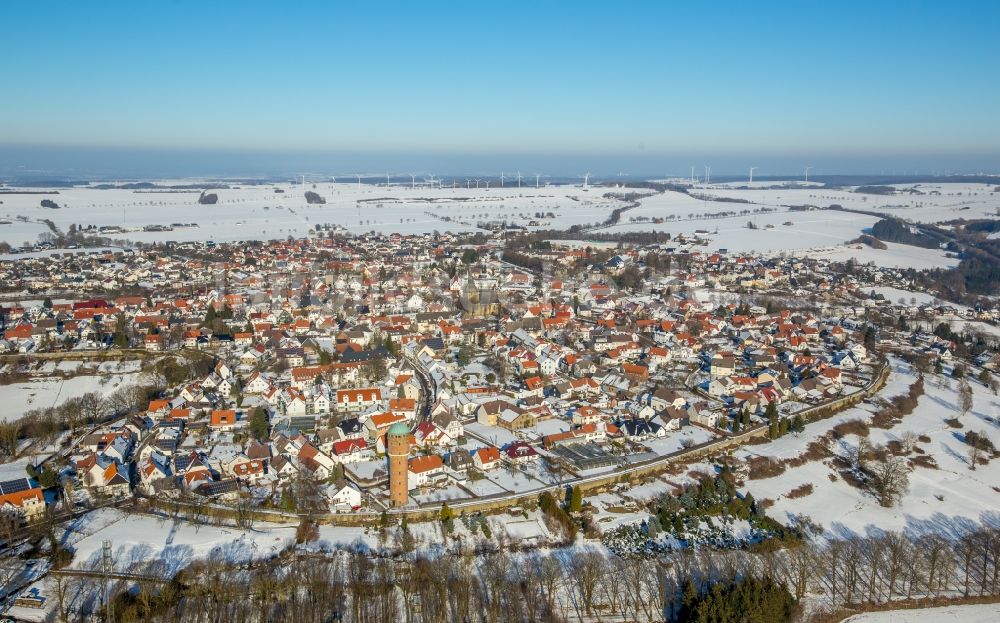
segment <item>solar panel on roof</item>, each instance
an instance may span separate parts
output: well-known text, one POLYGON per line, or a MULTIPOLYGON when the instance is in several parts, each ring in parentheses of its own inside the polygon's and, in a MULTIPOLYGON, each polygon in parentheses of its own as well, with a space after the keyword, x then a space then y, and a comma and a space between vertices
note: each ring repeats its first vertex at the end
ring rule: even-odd
POLYGON ((27 478, 18 479, 4 482, 0 482, 0 493, 5 495, 22 492, 33 488, 27 478))

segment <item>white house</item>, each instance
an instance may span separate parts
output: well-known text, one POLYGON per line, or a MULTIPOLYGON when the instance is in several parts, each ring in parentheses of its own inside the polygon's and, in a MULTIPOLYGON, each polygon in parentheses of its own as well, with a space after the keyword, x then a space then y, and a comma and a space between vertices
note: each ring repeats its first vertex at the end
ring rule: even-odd
POLYGON ((356 509, 361 507, 362 497, 360 490, 354 485, 345 480, 341 480, 336 483, 330 485, 327 489, 327 496, 329 497, 331 506, 339 510, 356 509))

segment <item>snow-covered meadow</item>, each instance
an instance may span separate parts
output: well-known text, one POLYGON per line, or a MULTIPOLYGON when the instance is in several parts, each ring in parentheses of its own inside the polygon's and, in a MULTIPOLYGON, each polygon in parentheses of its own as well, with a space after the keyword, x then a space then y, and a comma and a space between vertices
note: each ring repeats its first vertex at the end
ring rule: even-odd
MULTIPOLYGON (((868 439, 876 445, 902 440, 906 432, 922 437, 917 444, 922 453, 914 456, 931 458, 936 467, 914 466, 909 475, 909 488, 898 506, 883 508, 873 496, 853 486, 840 477, 828 459, 807 461, 774 477, 746 481, 745 487, 757 500, 768 499, 775 501, 767 513, 783 523, 802 513, 823 525, 831 537, 863 536, 873 531, 899 530, 915 535, 932 532, 946 536, 959 534, 978 524, 1000 525, 1000 492, 995 488, 1000 480, 1000 461, 994 460, 971 471, 964 434, 970 431, 982 432, 999 444, 1000 399, 978 381, 969 380, 974 396, 974 407, 970 413, 961 417, 957 405, 957 382, 937 375, 927 375, 915 412, 902 417, 902 422, 888 429, 871 428, 868 439), (812 484, 812 492, 802 497, 790 497, 789 492, 808 484, 812 484), (946 420, 960 418, 962 428, 950 427, 946 420)), ((873 404, 862 404, 827 420, 808 425, 804 433, 785 437, 765 445, 745 447, 736 453, 741 457, 767 456, 779 459, 789 459, 804 454, 810 444, 841 423, 856 419, 869 423, 877 407, 873 404)), ((895 359, 889 383, 880 395, 888 397, 904 394, 917 376, 910 366, 895 359)), ((830 449, 837 455, 847 456, 858 441, 858 435, 850 434, 833 442, 830 449)))
POLYGON ((994 191, 998 185, 958 183, 921 183, 892 185, 897 191, 893 196, 855 192, 855 188, 844 189, 771 187, 775 183, 761 183, 755 188, 736 188, 747 184, 697 185, 691 192, 716 197, 743 200, 759 206, 777 207, 810 205, 818 207, 839 205, 845 208, 883 213, 918 222, 933 223, 963 218, 967 219, 996 217, 1000 202, 1000 193, 994 191))
POLYGON ((110 540, 117 569, 129 569, 139 564, 155 563, 165 574, 173 574, 197 559, 220 557, 230 562, 239 563, 273 556, 295 541, 295 525, 262 524, 249 531, 225 526, 200 525, 183 520, 129 513, 113 509, 102 509, 87 514, 65 525, 61 538, 62 544, 74 550, 73 567, 89 569, 99 565, 103 541, 110 540))
POLYGON ((1000 604, 969 604, 920 609, 909 609, 867 613, 855 615, 847 619, 842 623, 993 623, 1000 620, 1000 604))
POLYGON ((576 186, 509 187, 488 189, 393 185, 388 187, 366 184, 324 182, 315 184, 270 184, 243 186, 207 191, 218 195, 218 204, 200 205, 198 191, 155 192, 147 190, 76 188, 59 189, 57 194, 0 194, 0 222, 0 239, 15 245, 36 242, 39 234, 49 230, 40 220, 49 219, 63 232, 71 225, 117 226, 130 231, 108 236, 140 242, 271 239, 306 235, 315 224, 339 225, 354 233, 372 231, 408 234, 475 231, 477 222, 508 220, 524 227, 535 221, 540 226, 558 228, 603 221, 622 202, 601 197, 608 189, 576 186), (194 227, 176 227, 171 231, 140 231, 147 225, 198 224, 194 227), (308 189, 324 197, 326 204, 308 204, 304 197, 308 189), (41 208, 43 198, 57 202, 59 209, 41 208))
POLYGON ((0 421, 14 420, 23 417, 27 411, 58 406, 71 399, 94 391, 105 398, 118 389, 136 384, 140 376, 141 361, 132 360, 119 362, 83 363, 78 361, 48 362, 33 372, 29 378, 0 386, 0 402, 4 407, 0 412, 0 421), (62 374, 73 374, 67 378, 62 374))

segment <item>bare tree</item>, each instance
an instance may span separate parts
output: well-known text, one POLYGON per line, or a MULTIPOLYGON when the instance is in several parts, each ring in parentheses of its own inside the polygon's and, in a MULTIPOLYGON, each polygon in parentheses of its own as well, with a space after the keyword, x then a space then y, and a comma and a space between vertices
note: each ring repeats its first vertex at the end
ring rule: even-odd
POLYGON ((863 470, 869 459, 872 452, 871 442, 865 437, 860 437, 857 444, 851 451, 850 459, 852 464, 855 469, 863 470))
POLYGON ((60 574, 52 574, 53 591, 55 596, 56 606, 56 615, 60 623, 69 623, 69 608, 70 610, 69 597, 74 591, 76 584, 71 577, 60 574))
POLYGON ((982 449, 978 443, 971 443, 968 449, 969 465, 969 469, 975 471, 979 462, 983 452, 982 449))
POLYGON ((868 477, 869 484, 882 506, 891 507, 904 495, 909 486, 908 477, 909 468, 904 458, 893 455, 881 448, 874 460, 867 462, 863 468, 868 477))
POLYGON ((18 420, 0 423, 0 449, 6 456, 15 457, 17 450, 17 443, 22 431, 22 423, 18 420))
MULTIPOLYGON (((568 570, 572 580, 572 588, 584 614, 589 618, 592 614, 597 585, 603 576, 603 555, 595 551, 586 551, 575 554, 572 558, 568 570)), ((583 618, 578 607, 578 614, 582 622, 583 618)))
POLYGON ((924 573, 925 597, 936 597, 950 584, 954 563, 954 556, 949 542, 942 535, 933 534, 921 535, 918 540, 916 550, 919 556, 917 564, 914 564, 914 568, 922 568, 924 573))
POLYGON ((255 520, 255 515, 251 497, 249 495, 246 497, 240 497, 235 506, 237 527, 247 530, 252 530, 255 520))
POLYGON ((904 451, 909 454, 915 449, 918 439, 917 434, 912 431, 904 431, 901 436, 901 442, 904 451))
POLYGON ((80 406, 83 417, 92 422, 99 420, 103 414, 106 408, 105 402, 101 396, 95 392, 89 392, 80 397, 80 406))
POLYGON ((973 392, 970 384, 967 379, 963 377, 959 384, 957 392, 957 404, 962 416, 966 415, 973 409, 973 392))

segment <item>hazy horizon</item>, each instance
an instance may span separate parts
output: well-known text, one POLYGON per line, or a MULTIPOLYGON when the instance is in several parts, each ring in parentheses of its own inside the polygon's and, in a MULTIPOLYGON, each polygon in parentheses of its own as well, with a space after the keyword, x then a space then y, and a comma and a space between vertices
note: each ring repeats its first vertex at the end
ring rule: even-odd
POLYGON ((497 177, 502 172, 512 178, 519 170, 523 176, 576 177, 588 172, 600 178, 646 179, 653 177, 688 177, 692 166, 700 179, 709 165, 713 179, 745 176, 753 165, 756 177, 802 177, 808 165, 811 176, 848 175, 939 176, 956 175, 999 175, 1000 166, 980 166, 989 160, 980 155, 951 155, 947 157, 913 154, 873 156, 813 155, 766 156, 701 154, 689 155, 607 154, 396 153, 293 151, 158 149, 14 146, 0 144, 0 179, 77 179, 84 180, 219 177, 262 178, 312 176, 372 176, 430 175, 497 177))

